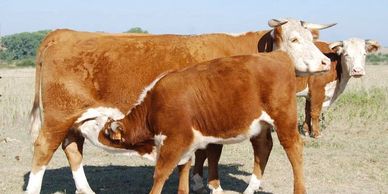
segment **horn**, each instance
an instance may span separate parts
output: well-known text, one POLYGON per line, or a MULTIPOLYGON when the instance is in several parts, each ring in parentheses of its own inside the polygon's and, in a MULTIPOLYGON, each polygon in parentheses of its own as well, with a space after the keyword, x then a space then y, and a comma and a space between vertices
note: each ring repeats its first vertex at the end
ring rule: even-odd
POLYGON ((341 41, 336 41, 338 42, 334 42, 330 44, 329 43, 329 47, 332 51, 335 47, 339 46, 343 46, 343 42, 341 41))
POLYGON ((310 23, 303 21, 301 21, 301 25, 304 27, 308 28, 309 29, 313 29, 320 30, 324 29, 329 28, 336 25, 338 23, 326 24, 318 24, 310 23))
POLYGON ((268 21, 268 25, 273 28, 280 26, 287 23, 289 21, 287 20, 282 20, 272 19, 268 21))

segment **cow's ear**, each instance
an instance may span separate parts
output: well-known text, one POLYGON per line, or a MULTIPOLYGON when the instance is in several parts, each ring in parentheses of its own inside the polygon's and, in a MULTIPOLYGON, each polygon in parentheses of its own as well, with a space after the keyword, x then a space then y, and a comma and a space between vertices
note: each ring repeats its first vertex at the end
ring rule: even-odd
POLYGON ((122 138, 122 132, 123 130, 120 123, 118 121, 114 121, 110 124, 111 130, 109 133, 110 133, 109 136, 110 134, 110 139, 115 140, 120 140, 121 142, 122 138))
POLYGON ((374 52, 378 50, 379 50, 380 46, 380 45, 377 41, 371 40, 365 40, 365 44, 366 50, 369 54, 369 52, 374 52))
POLYGON ((343 52, 343 42, 341 41, 336 41, 338 42, 334 42, 330 44, 329 43, 329 48, 335 52, 339 55, 341 55, 343 52))

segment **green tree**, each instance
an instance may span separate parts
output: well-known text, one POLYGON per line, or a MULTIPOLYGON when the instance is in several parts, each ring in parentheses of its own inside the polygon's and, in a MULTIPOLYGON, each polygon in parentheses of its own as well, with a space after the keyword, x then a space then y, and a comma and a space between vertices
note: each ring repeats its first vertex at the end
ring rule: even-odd
POLYGON ((134 27, 132 28, 127 31, 124 32, 127 33, 141 33, 148 34, 148 31, 146 30, 141 29, 143 28, 138 27, 134 27))
POLYGON ((0 59, 9 61, 13 60, 17 60, 30 59, 35 57, 37 48, 38 48, 40 43, 50 30, 45 30, 43 31, 31 32, 26 32, 10 35, 9 35, 2 37, 2 45, 7 49, 0 52, 0 59))

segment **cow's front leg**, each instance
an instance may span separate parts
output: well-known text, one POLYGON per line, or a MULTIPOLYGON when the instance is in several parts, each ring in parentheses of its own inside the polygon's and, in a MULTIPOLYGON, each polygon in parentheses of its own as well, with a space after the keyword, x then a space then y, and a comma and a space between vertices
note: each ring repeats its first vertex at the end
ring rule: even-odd
MULTIPOLYGON (((154 180, 152 188, 149 194, 160 194, 166 181, 174 169, 178 164, 184 154, 188 154, 189 155, 194 153, 186 153, 192 141, 192 136, 185 134, 179 133, 175 133, 170 135, 166 135, 164 142, 159 145, 155 145, 158 147, 158 156, 155 168, 154 175, 154 180)), ((187 183, 179 183, 180 187, 186 187, 181 192, 189 192, 188 187, 188 177, 186 178, 187 183)), ((187 174, 187 166, 185 166, 184 169, 187 174)), ((189 165, 186 162, 185 165, 189 165)))
POLYGON ((306 99, 305 106, 305 120, 303 124, 303 132, 306 137, 309 137, 312 132, 310 131, 312 130, 311 123, 311 101, 308 99, 306 99))
POLYGON ((320 91, 322 92, 312 93, 311 100, 311 109, 310 113, 311 117, 311 128, 312 134, 310 134, 313 138, 317 138, 320 136, 320 132, 319 119, 322 109, 322 105, 325 99, 324 91, 320 91))
POLYGON ((188 194, 189 192, 189 176, 191 164, 191 158, 189 161, 182 165, 180 165, 178 166, 179 172, 179 179, 178 194, 188 194))

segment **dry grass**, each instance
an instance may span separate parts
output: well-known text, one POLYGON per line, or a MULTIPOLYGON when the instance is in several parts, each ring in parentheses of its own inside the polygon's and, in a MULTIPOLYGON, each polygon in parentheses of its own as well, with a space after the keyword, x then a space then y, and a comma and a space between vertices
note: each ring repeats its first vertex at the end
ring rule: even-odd
MULTIPOLYGON (((327 113, 322 138, 317 140, 305 138, 306 145, 304 150, 305 172, 306 185, 309 193, 388 193, 388 135, 388 66, 367 66, 367 76, 361 79, 351 81, 350 86, 346 91, 327 113)), ((30 140, 26 130, 26 119, 32 104, 33 86, 33 69, 17 69, 9 70, 1 69, 0 74, 3 78, 0 81, 0 106, 1 110, 0 121, 0 173, 3 178, 0 181, 0 193, 12 193, 21 192, 26 185, 30 168, 32 155, 30 147, 30 140)), ((147 193, 151 186, 153 169, 151 162, 144 160, 116 155, 111 155, 95 148, 88 143, 85 147, 85 170, 92 188, 98 193, 147 193)), ((220 170, 224 189, 237 192, 242 192, 249 178, 253 164, 252 150, 248 142, 240 144, 225 146, 221 161, 221 166, 220 170)), ((278 193, 292 193, 292 174, 290 165, 284 152, 278 141, 275 133, 273 133, 274 147, 269 160, 262 185, 265 192, 278 193)), ((69 168, 64 153, 60 149, 54 156, 46 173, 42 193, 52 193, 57 192, 74 193, 74 186, 69 168)), ((168 182, 165 189, 165 193, 174 193, 177 186, 177 178, 174 174, 168 182)))

